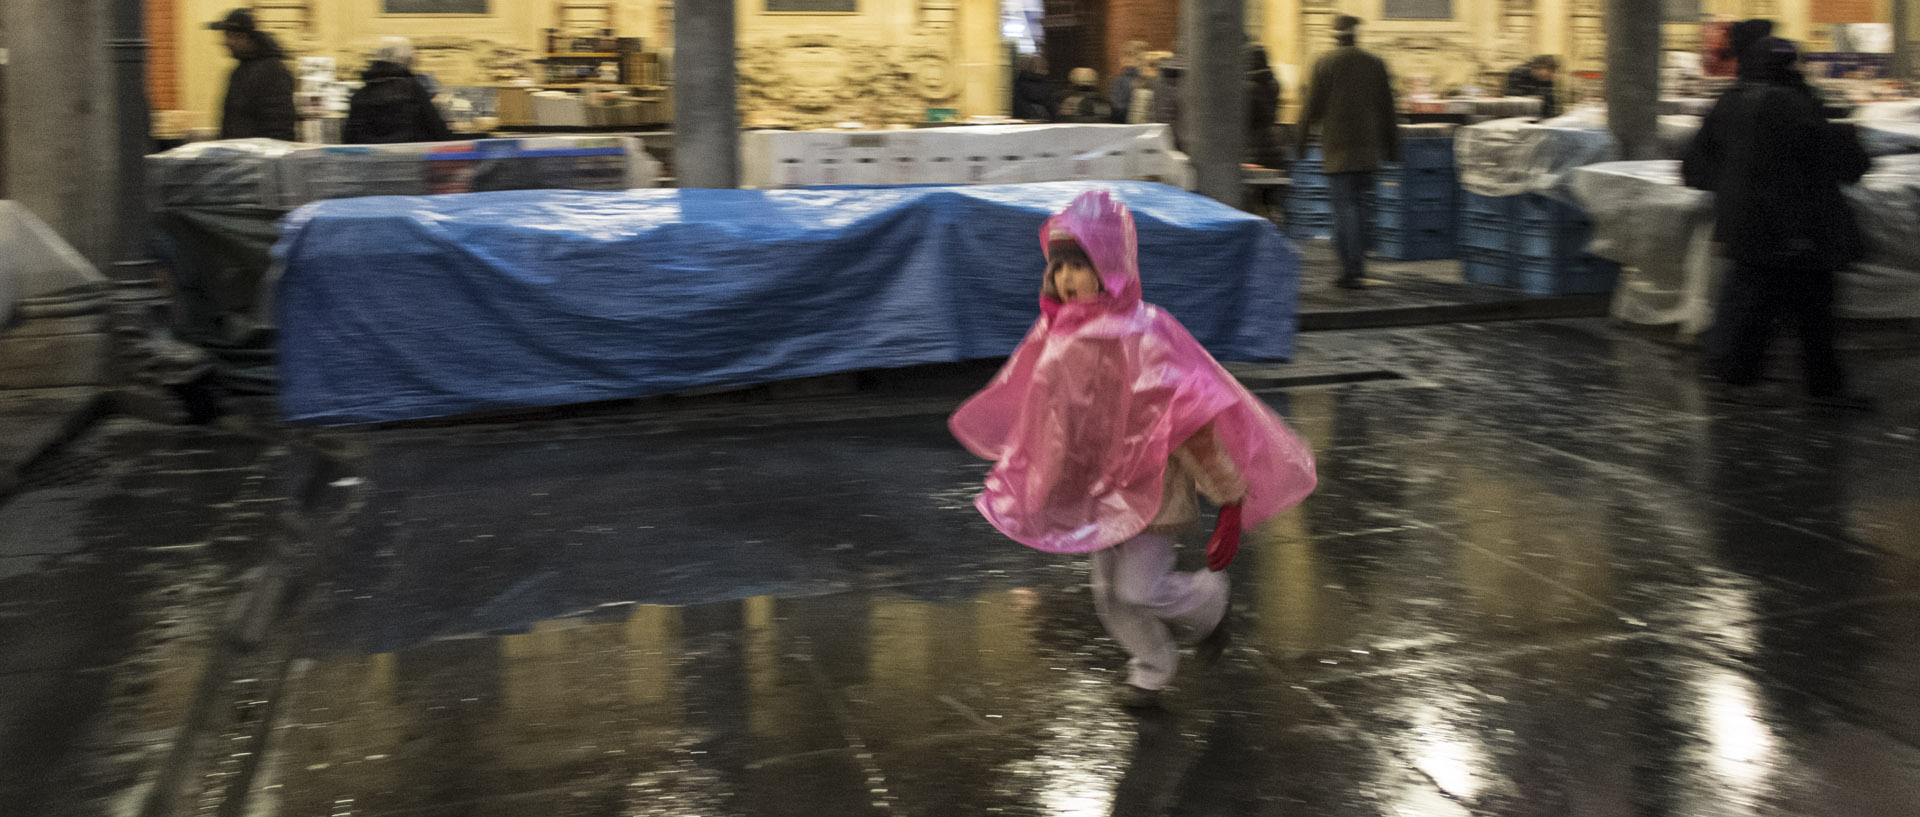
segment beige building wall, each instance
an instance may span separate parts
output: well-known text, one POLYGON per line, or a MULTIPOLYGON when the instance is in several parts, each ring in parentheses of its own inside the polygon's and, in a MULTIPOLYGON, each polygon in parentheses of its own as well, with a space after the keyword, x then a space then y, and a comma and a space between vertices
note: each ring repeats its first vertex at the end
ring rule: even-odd
MULTIPOLYGON (((947 53, 946 77, 926 80, 954 88, 949 104, 964 115, 1005 113, 1006 60, 1000 36, 1000 0, 864 0, 857 14, 786 14, 765 12, 765 0, 736 0, 743 57, 747 48, 810 32, 828 36, 840 44, 895 50, 910 44, 939 44, 947 53)), ((383 36, 404 36, 421 42, 472 43, 476 49, 516 49, 531 59, 545 52, 544 29, 560 26, 560 10, 554 0, 494 0, 491 14, 479 16, 382 15, 380 0, 271 0, 254 3, 262 20, 288 50, 303 55, 336 57, 347 71, 383 36), (291 27, 279 21, 303 19, 291 27)), ((218 109, 233 63, 218 32, 206 30, 206 23, 220 19, 238 3, 233 0, 176 0, 180 96, 189 126, 216 126, 218 109)), ((645 38, 649 50, 670 51, 671 0, 605 0, 606 13, 618 35, 645 38)), ((487 84, 486 70, 474 60, 458 57, 457 49, 421 52, 422 69, 434 71, 448 84, 487 84)), ((830 72, 847 67, 829 60, 817 68, 830 72)))

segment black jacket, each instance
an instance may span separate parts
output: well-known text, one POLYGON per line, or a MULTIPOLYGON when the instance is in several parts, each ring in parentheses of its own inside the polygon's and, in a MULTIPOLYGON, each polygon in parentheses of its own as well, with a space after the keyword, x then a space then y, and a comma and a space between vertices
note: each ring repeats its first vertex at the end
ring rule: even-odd
POLYGON ((1871 163, 1851 126, 1830 123, 1822 116, 1820 104, 1806 88, 1792 83, 1746 80, 1722 94, 1683 157, 1683 175, 1686 185, 1715 193, 1716 236, 1728 258, 1742 264, 1783 269, 1838 270, 1863 257, 1866 245, 1840 187, 1862 178, 1871 163))
POLYGON ((1274 132, 1281 96, 1281 87, 1270 69, 1259 69, 1247 72, 1244 82, 1246 97, 1246 162, 1276 169, 1285 165, 1285 158, 1274 132))
POLYGON ((1558 101, 1554 83, 1550 80, 1539 80, 1533 74, 1531 64, 1525 64, 1511 70, 1508 75, 1506 93, 1512 97, 1530 97, 1542 99, 1540 119, 1549 119, 1558 115, 1558 101))
POLYGON ((1113 119, 1114 105, 1095 88, 1086 86, 1076 86, 1062 101, 1058 107, 1058 121, 1069 123, 1092 124, 1110 124, 1113 119))
POLYGON ((295 141, 297 116, 294 105, 294 80, 283 61, 285 56, 277 44, 267 34, 255 32, 253 49, 239 57, 239 64, 232 72, 223 106, 220 139, 263 138, 295 141))
POLYGON ((380 144, 414 142, 451 141, 453 137, 424 87, 408 68, 392 62, 374 61, 363 75, 365 85, 351 97, 343 138, 347 144, 380 144))
POLYGON ((1056 114, 1056 97, 1048 75, 1022 71, 1015 79, 1011 116, 1016 119, 1043 121, 1052 121, 1056 114))

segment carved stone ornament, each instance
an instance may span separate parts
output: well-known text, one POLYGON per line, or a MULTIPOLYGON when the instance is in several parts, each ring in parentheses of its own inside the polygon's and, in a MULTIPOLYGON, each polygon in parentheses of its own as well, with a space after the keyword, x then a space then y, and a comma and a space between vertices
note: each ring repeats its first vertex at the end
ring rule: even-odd
POLYGON ((1390 62, 1396 81, 1402 84, 1402 94, 1413 78, 1425 76, 1433 89, 1443 92, 1479 83, 1491 60, 1498 60, 1503 55, 1483 53, 1469 35, 1408 35, 1375 40, 1372 49, 1390 62))
MULTIPOLYGON (((442 86, 486 85, 505 82, 529 75, 528 67, 535 54, 527 49, 506 45, 490 40, 446 36, 413 39, 415 53, 413 69, 416 73, 431 73, 442 86)), ((335 55, 343 78, 357 77, 373 59, 374 47, 367 45, 357 48, 345 49, 335 55)))
POLYGON ((945 38, 926 32, 898 46, 856 39, 822 31, 784 35, 742 45, 738 62, 739 99, 744 123, 751 127, 810 127, 856 120, 870 125, 910 123, 923 120, 928 107, 944 107, 957 93, 951 46, 945 38))

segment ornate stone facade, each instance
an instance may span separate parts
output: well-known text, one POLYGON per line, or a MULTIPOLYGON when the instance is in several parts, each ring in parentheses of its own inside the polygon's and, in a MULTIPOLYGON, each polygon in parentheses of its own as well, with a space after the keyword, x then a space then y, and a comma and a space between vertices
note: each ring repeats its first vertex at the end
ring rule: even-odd
POLYGON ((743 122, 750 127, 811 127, 853 121, 874 125, 924 121, 927 108, 952 107, 958 92, 952 45, 945 26, 926 25, 905 43, 894 44, 858 39, 823 30, 784 35, 743 43, 739 53, 739 96, 743 122))

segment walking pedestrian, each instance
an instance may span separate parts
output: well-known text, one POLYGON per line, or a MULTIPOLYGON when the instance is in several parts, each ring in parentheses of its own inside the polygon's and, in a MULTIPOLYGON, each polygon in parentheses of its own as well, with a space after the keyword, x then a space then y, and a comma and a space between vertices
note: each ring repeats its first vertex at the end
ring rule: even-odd
POLYGON ((1336 48, 1320 58, 1313 70, 1300 125, 1300 149, 1303 156, 1316 126, 1320 131, 1323 163, 1334 213, 1334 245, 1342 270, 1338 285, 1347 288, 1364 288, 1365 256, 1371 242, 1373 175, 1386 162, 1399 161, 1398 123, 1390 75, 1384 60, 1356 46, 1359 18, 1342 14, 1333 24, 1336 48))
POLYGON ((1105 191, 1088 191, 1043 225, 1040 236, 1047 261, 1040 300, 1041 316, 995 379, 951 416, 950 429, 971 452, 996 462, 975 505, 998 530, 1022 544, 1051 553, 1091 553, 1094 608, 1108 631, 1132 656, 1119 703, 1129 708, 1154 708, 1176 672, 1181 640, 1197 640, 1202 659, 1215 660, 1227 643, 1228 582, 1223 571, 1236 555, 1242 531, 1301 501, 1316 485, 1312 454, 1272 410, 1241 387, 1168 313, 1142 301, 1132 214, 1105 191), (1196 490, 1222 506, 1207 552, 1208 571, 1175 571, 1174 538, 1198 519, 1196 490))
POLYGON ((1185 60, 1178 54, 1168 54, 1157 63, 1158 75, 1152 89, 1152 118, 1148 121, 1167 124, 1172 133, 1176 149, 1186 150, 1185 129, 1181 122, 1181 85, 1186 69, 1185 60))
POLYGON ((1867 399, 1849 394, 1834 343, 1835 273, 1865 255, 1865 242, 1840 187, 1860 180, 1871 163, 1851 126, 1829 123, 1797 68, 1798 50, 1790 41, 1768 37, 1751 44, 1740 60, 1741 81, 1718 100, 1683 158, 1682 172, 1687 185, 1715 193, 1715 237, 1732 266, 1724 282, 1714 325, 1709 332, 1705 372, 1728 388, 1727 396, 1735 400, 1765 402, 1752 391, 1764 371, 1765 356, 1781 321, 1792 324, 1798 335, 1808 398, 1816 405, 1861 409, 1871 408, 1867 399))
POLYGON ((294 104, 294 80, 284 62, 286 55, 270 35, 258 29, 253 13, 248 8, 233 9, 224 19, 207 25, 210 30, 223 31, 226 45, 238 64, 232 71, 223 105, 219 139, 267 138, 289 141, 296 140, 297 115, 294 104))
POLYGON ((348 116, 343 129, 343 141, 349 144, 380 144, 439 141, 450 141, 453 137, 425 87, 411 69, 414 51, 411 42, 401 36, 383 39, 363 77, 364 84, 350 99, 348 116))

